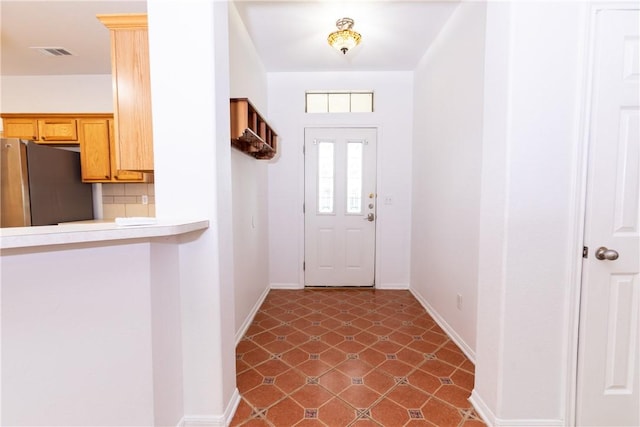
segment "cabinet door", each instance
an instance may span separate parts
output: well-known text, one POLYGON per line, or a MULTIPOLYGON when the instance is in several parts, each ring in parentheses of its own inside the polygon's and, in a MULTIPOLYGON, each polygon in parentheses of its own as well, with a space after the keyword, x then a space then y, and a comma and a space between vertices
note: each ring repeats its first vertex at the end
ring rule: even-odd
POLYGON ((115 142, 114 137, 114 125, 113 120, 109 120, 110 138, 110 147, 112 147, 111 153, 112 153, 111 161, 113 181, 124 182, 128 181, 133 182, 145 182, 145 175, 141 172, 118 170, 116 161, 114 153, 115 142))
POLYGON ((49 143, 72 142, 78 142, 77 129, 77 120, 68 118, 54 118, 52 119, 38 119, 39 142, 44 144, 49 143))
POLYGON ((82 179, 87 182, 107 182, 111 180, 111 155, 109 120, 105 119, 82 119, 79 124, 82 179))
POLYGON ((151 102, 147 29, 118 29, 112 31, 112 47, 115 88, 115 95, 116 144, 118 165, 127 170, 153 171, 153 147, 151 113, 151 102))
POLYGON ((36 119, 20 118, 5 118, 3 122, 4 133, 4 137, 9 138, 17 138, 36 141, 38 140, 38 128, 36 119))

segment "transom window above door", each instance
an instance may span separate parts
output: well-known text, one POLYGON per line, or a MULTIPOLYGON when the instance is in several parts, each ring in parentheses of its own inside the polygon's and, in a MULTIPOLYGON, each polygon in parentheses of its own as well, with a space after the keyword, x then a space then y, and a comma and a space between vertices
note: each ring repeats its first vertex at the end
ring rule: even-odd
POLYGON ((332 91, 328 92, 314 91, 307 91, 305 94, 305 113, 348 113, 373 112, 373 91, 332 91))

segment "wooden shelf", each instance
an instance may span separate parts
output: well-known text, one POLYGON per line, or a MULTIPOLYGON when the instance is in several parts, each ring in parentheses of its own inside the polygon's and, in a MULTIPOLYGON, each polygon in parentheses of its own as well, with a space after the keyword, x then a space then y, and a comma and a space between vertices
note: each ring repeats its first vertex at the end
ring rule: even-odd
POLYGON ((257 159, 263 159, 267 160, 271 159, 276 155, 278 142, 276 132, 268 125, 266 121, 246 98, 232 98, 230 101, 231 125, 231 145, 237 149, 257 159))

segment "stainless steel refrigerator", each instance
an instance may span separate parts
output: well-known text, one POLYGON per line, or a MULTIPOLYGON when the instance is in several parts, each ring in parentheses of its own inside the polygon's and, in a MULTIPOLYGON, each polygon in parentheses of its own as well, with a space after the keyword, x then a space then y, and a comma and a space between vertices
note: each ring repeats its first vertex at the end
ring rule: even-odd
POLYGON ((93 198, 92 185, 81 181, 80 154, 74 151, 37 144, 33 142, 16 139, 0 139, 1 148, 0 157, 0 227, 9 227, 52 225, 65 222, 93 219, 93 198))

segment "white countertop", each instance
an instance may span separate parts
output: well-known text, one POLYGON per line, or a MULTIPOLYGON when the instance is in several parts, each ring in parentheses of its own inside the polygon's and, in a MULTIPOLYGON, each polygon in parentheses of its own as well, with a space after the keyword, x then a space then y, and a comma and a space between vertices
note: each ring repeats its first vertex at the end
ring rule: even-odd
POLYGON ((48 226, 20 227, 4 228, 0 229, 0 249, 7 249, 69 244, 158 237, 178 235, 208 228, 209 220, 192 221, 168 220, 158 220, 154 225, 119 226, 114 221, 94 220, 48 226))

